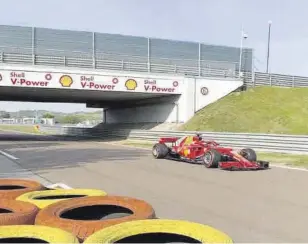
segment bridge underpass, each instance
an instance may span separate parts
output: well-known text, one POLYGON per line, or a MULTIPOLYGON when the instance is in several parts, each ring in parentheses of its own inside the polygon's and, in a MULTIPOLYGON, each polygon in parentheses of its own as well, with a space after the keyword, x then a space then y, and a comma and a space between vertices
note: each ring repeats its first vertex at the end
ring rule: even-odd
POLYGON ((173 102, 177 101, 180 95, 151 93, 138 93, 115 91, 80 90, 74 89, 65 89, 47 88, 49 89, 40 88, 8 87, 2 86, 0 89, 0 100, 3 101, 32 102, 64 103, 82 103, 86 104, 90 107, 105 108, 122 108, 134 106, 148 105, 155 103, 160 103, 173 102))
MULTIPOLYGON (((44 67, 24 67, 13 65, 0 67, 0 101, 35 102, 62 103, 73 103, 86 104, 90 108, 105 108, 104 116, 106 123, 132 123, 149 122, 154 123, 175 122, 179 121, 178 116, 174 113, 178 113, 177 104, 182 104, 185 111, 186 108, 185 99, 180 99, 182 94, 185 77, 180 77, 130 73, 94 71, 92 70, 60 69, 44 67)), ((186 110, 181 117, 186 117, 186 110)))

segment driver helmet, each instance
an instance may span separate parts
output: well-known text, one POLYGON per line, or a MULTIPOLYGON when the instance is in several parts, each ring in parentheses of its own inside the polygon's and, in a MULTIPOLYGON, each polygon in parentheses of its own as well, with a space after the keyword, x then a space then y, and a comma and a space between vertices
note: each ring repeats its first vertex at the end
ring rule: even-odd
POLYGON ((201 134, 197 133, 196 135, 198 139, 198 140, 202 141, 202 139, 203 139, 201 134))

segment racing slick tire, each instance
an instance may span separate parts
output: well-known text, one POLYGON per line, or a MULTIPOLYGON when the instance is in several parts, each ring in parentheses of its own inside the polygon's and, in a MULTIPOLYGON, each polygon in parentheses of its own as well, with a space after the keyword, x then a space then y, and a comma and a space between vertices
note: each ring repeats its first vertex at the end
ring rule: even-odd
POLYGON ((253 149, 249 148, 245 148, 241 150, 239 154, 243 156, 243 157, 249 161, 254 162, 258 161, 257 160, 257 155, 255 151, 253 149))
POLYGON ((61 201, 70 199, 77 198, 92 196, 103 196, 107 195, 107 193, 101 190, 95 189, 54 189, 56 190, 35 191, 23 194, 24 195, 19 196, 16 200, 27 202, 29 202, 35 205, 39 208, 42 209, 54 203, 61 201))
POLYGON ((226 234, 209 226, 187 221, 179 220, 155 219, 151 220, 137 220, 114 225, 98 231, 90 236, 83 242, 84 244, 93 243, 233 243, 233 240, 226 234))
POLYGON ((25 193, 33 191, 45 190, 46 188, 40 183, 39 182, 27 179, 13 179, 7 178, 5 179, 0 179, 0 199, 15 199, 19 196, 25 193))
POLYGON ((220 161, 221 163, 221 154, 217 151, 215 149, 211 149, 204 154, 202 162, 205 167, 210 168, 218 168, 219 164, 220 161))
POLYGON ((113 225, 128 221, 156 218, 155 212, 152 206, 145 201, 133 198, 121 196, 94 196, 92 197, 78 198, 57 202, 41 210, 37 215, 35 221, 35 225, 41 225, 59 228, 74 234, 81 242, 90 235, 99 230, 113 225), (115 217, 114 214, 122 214, 121 217, 115 217))
POLYGON ((13 200, 7 199, 2 199, 0 202, 0 226, 9 225, 33 225, 37 214, 39 212, 39 208, 38 208, 33 204, 20 201, 13 200))
POLYGON ((157 143, 153 146, 152 150, 152 154, 154 158, 159 159, 165 158, 168 155, 169 151, 169 147, 168 149, 167 145, 161 143, 157 143))
POLYGON ((0 226, 0 243, 79 243, 77 238, 72 234, 61 229, 44 226, 26 225, 8 225, 6 226, 0 226))

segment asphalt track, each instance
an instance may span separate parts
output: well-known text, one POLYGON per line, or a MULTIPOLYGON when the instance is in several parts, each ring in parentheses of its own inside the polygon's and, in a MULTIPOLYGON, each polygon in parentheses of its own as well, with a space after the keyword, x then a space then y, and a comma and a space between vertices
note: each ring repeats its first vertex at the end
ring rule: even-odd
POLYGON ((184 219, 210 225, 227 233, 237 242, 280 242, 307 242, 308 196, 306 189, 308 182, 308 172, 274 168, 266 171, 246 172, 229 172, 216 169, 206 169, 202 166, 162 160, 155 160, 150 156, 150 151, 111 145, 97 141, 80 141, 70 138, 33 136, 7 133, 1 133, 0 138, 0 149, 18 158, 12 161, 1 159, 1 169, 5 168, 5 174, 0 174, 0 177, 22 177, 32 171, 40 180, 48 182, 62 182, 77 188, 97 188, 106 190, 109 194, 131 196, 143 199, 151 203, 160 218, 184 219))

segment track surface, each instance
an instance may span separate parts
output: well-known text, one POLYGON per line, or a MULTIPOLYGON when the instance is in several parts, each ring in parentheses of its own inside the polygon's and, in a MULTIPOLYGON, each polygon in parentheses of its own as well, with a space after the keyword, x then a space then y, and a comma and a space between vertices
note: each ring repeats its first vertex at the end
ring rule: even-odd
MULTIPOLYGON (((106 190, 109 194, 131 196, 147 200, 153 205, 159 217, 168 218, 185 219, 211 225, 227 233, 237 242, 307 242, 308 198, 305 187, 308 183, 308 172, 275 168, 266 171, 248 172, 229 172, 213 169, 206 169, 202 166, 170 161, 152 159, 149 151, 123 147, 116 147, 102 142, 84 141, 75 141, 68 138, 61 138, 7 134, 3 133, 0 137, 0 149, 19 158, 18 163, 25 169, 30 170, 41 176, 46 180, 53 182, 63 182, 73 187, 86 188, 97 188, 106 190)), ((11 167, 11 171, 17 169, 11 167)))

